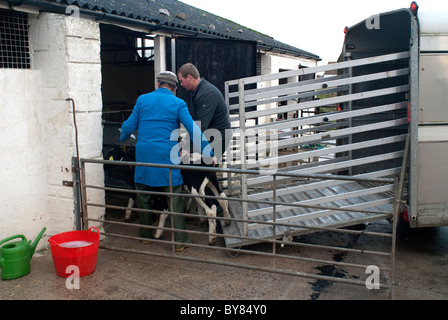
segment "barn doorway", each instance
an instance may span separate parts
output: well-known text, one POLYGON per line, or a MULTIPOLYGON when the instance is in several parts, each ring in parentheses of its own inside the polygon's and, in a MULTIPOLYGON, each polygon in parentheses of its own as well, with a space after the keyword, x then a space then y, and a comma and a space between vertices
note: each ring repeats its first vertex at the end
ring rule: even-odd
POLYGON ((104 131, 103 140, 105 148, 119 144, 118 128, 121 126, 122 122, 128 118, 139 95, 148 92, 153 91, 155 87, 154 80, 154 52, 153 37, 140 33, 109 25, 100 25, 101 39, 102 86, 103 108, 103 119, 104 131))
MULTIPOLYGON (((100 24, 101 44, 102 84, 103 112, 102 116, 103 130, 103 157, 107 160, 119 160, 124 156, 124 160, 132 161, 135 150, 135 140, 130 139, 120 143, 119 128, 132 112, 135 103, 139 95, 155 90, 154 75, 154 36, 111 25, 100 24)), ((105 165, 105 187, 111 187, 129 189, 134 189, 132 168, 126 167, 105 165)), ((129 194, 106 190, 106 206, 127 206, 129 201, 129 194)), ((106 218, 123 218, 123 210, 112 209, 108 207, 106 211, 106 218)))

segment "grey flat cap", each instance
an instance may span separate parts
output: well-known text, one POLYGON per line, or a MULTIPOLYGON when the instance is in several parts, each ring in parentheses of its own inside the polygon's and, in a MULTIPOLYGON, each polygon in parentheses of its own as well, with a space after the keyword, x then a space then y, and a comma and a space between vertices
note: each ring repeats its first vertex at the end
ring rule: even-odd
POLYGON ((156 77, 156 79, 158 82, 171 84, 175 86, 177 85, 178 81, 177 77, 173 72, 167 71, 161 71, 156 77))

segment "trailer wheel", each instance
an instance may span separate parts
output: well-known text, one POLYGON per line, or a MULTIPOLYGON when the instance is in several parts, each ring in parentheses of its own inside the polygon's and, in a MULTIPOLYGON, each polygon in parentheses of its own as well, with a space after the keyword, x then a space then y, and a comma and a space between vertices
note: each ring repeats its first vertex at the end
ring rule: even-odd
MULTIPOLYGON (((236 258, 239 254, 240 252, 239 251, 235 252, 230 250, 228 250, 227 253, 230 258, 236 258)), ((242 248, 240 247, 237 248, 238 250, 242 248)))

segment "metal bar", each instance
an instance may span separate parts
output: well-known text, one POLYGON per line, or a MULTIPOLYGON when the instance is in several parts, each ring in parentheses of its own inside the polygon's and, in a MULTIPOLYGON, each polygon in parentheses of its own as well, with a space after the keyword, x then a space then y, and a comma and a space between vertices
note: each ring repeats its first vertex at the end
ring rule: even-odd
MULTIPOLYGON (((305 137, 309 137, 305 143, 297 144, 297 139, 289 138, 277 140, 273 137, 268 136, 255 142, 256 141, 250 141, 251 145, 248 146, 248 154, 251 155, 257 152, 258 153, 270 151, 275 147, 281 149, 289 147, 296 147, 305 146, 316 142, 327 147, 317 150, 300 152, 300 157, 309 158, 303 154, 306 152, 327 153, 332 153, 332 149, 339 148, 343 146, 331 147, 331 146, 335 144, 334 139, 335 136, 339 138, 348 135, 340 134, 337 130, 346 130, 345 133, 347 133, 347 128, 343 129, 338 129, 336 128, 330 132, 326 130, 319 130, 324 127, 317 127, 309 130, 315 130, 321 132, 327 132, 333 136, 329 137, 327 136, 329 135, 319 136, 326 139, 319 139, 312 133, 305 137), (269 139, 274 138, 274 141, 269 139), (253 145, 259 143, 255 146, 253 145)), ((290 161, 287 159, 294 159, 298 156, 294 154, 287 155, 276 157, 279 162, 283 162, 290 161)), ((347 148, 355 149, 356 147, 351 148, 350 146, 354 146, 354 143, 348 143, 344 145, 347 148)), ((369 128, 373 126, 361 128, 370 132, 369 128)), ((381 144, 388 144, 380 140, 376 140, 381 144)), ((387 124, 381 124, 378 126, 387 127, 387 124)))
POLYGON ((397 227, 398 226, 399 212, 400 203, 402 203, 398 200, 402 197, 401 196, 398 192, 398 181, 396 178, 395 184, 394 207, 393 219, 392 224, 393 222, 392 238, 391 251, 390 282, 391 287, 395 285, 395 269, 396 249, 397 227))
MULTIPOLYGON (((314 173, 312 174, 325 172, 342 170, 346 168, 358 165, 373 163, 380 161, 384 161, 388 160, 402 157, 404 153, 403 151, 399 151, 386 154, 380 154, 378 155, 340 162, 333 163, 326 165, 320 165, 316 167, 310 168, 305 168, 292 171, 290 172, 298 174, 305 171, 309 174, 314 173)), ((247 179, 246 183, 250 186, 269 182, 270 180, 268 176, 261 176, 255 178, 247 179)), ((277 178, 279 181, 288 180, 286 176, 277 178)))
POLYGON ((397 103, 384 105, 359 109, 357 110, 349 111, 329 112, 322 114, 314 116, 307 117, 297 118, 290 120, 284 120, 271 123, 263 124, 256 126, 257 128, 264 129, 284 129, 288 128, 301 126, 318 124, 324 122, 331 122, 356 117, 391 111, 396 110, 405 110, 407 107, 407 102, 401 102, 397 103))
MULTIPOLYGON (((240 134, 240 149, 241 167, 244 171, 246 168, 246 156, 247 152, 246 133, 246 117, 244 96, 245 82, 241 79, 238 83, 239 100, 240 110, 239 108, 240 124, 241 129, 240 134)), ((247 185, 246 181, 248 177, 243 173, 241 177, 241 183, 242 187, 241 191, 242 193, 242 199, 247 199, 247 185)), ((247 202, 242 202, 242 213, 244 218, 247 218, 247 213, 248 209, 247 202)), ((242 233, 247 236, 247 224, 243 222, 243 228, 242 233)))
MULTIPOLYGON (((319 275, 302 272, 298 272, 286 270, 282 270, 274 268, 260 267, 242 264, 233 263, 225 261, 219 261, 207 259, 203 259, 195 257, 184 256, 178 255, 169 255, 161 253, 130 249, 126 249, 117 247, 103 245, 102 247, 103 249, 114 250, 124 252, 140 254, 154 256, 177 259, 189 261, 206 263, 215 264, 233 267, 238 267, 251 270, 280 274, 309 278, 320 280, 331 281, 362 286, 365 286, 365 282, 357 280, 341 278, 337 278, 328 276, 319 275)), ((381 284, 381 288, 389 288, 389 284, 381 284)))
POLYGON ((176 46, 176 37, 172 37, 171 40, 171 71, 176 74, 177 74, 177 70, 176 61, 177 60, 176 53, 177 55, 176 46))
POLYGON ((393 127, 397 127, 408 123, 406 118, 392 120, 363 125, 355 127, 350 127, 342 129, 326 132, 322 132, 307 136, 303 136, 295 138, 287 139, 278 142, 279 149, 286 145, 290 143, 296 143, 296 145, 300 145, 307 144, 315 142, 322 140, 333 140, 336 138, 341 138, 350 135, 354 133, 360 133, 369 131, 373 131, 393 127))
MULTIPOLYGON (((351 112, 353 109, 353 100, 351 100, 347 102, 349 112, 351 112)), ((349 74, 350 79, 352 76, 353 78, 353 68, 352 66, 348 68, 349 74)), ((348 144, 352 144, 353 142, 353 138, 351 134, 348 138, 348 144)), ((353 94, 353 84, 351 84, 349 90, 349 95, 353 94)), ((351 127, 352 127, 353 122, 351 117, 350 117, 348 126, 351 127)), ((352 159, 353 155, 352 151, 349 151, 348 154, 349 159, 352 159)), ((347 61, 351 61, 351 55, 347 57, 347 61)), ((349 175, 352 175, 352 168, 350 168, 349 171, 349 175)))
MULTIPOLYGON (((289 145, 296 145, 298 146, 317 142, 322 141, 332 140, 348 136, 351 134, 377 130, 403 125, 407 123, 406 117, 401 119, 386 121, 348 128, 333 131, 316 133, 311 135, 298 137, 279 141, 277 144, 278 148, 282 148, 289 145)), ((246 164, 246 168, 251 169, 264 166, 264 164, 256 161, 249 164, 246 164)))
MULTIPOLYGON (((272 90, 260 92, 252 92, 245 95, 245 102, 258 100, 259 104, 263 104, 263 99, 278 96, 284 96, 285 100, 290 100, 288 95, 296 95, 299 93, 313 91, 316 96, 322 93, 314 90, 320 90, 323 88, 328 88, 349 85, 364 82, 379 80, 387 78, 397 77, 409 74, 409 68, 403 68, 405 69, 400 69, 364 75, 336 80, 329 80, 324 83, 307 84, 303 85, 299 82, 292 87, 283 88, 286 85, 281 85, 269 87, 272 90)), ((257 89, 252 91, 258 91, 257 89)))
MULTIPOLYGON (((327 71, 345 69, 351 67, 355 67, 359 66, 379 63, 396 60, 404 59, 409 58, 410 54, 408 51, 403 52, 383 55, 379 56, 353 60, 310 68, 305 68, 273 74, 269 74, 258 76, 244 78, 245 84, 252 84, 254 83, 268 81, 291 77, 302 76, 308 74, 318 73, 327 71)), ((238 80, 231 80, 233 81, 228 81, 229 85, 236 85, 238 82, 238 80)))
POLYGON ((303 102, 296 104, 291 104, 284 106, 280 106, 276 108, 270 108, 246 113, 246 119, 250 119, 275 114, 312 108, 329 105, 330 104, 335 104, 347 102, 375 97, 380 96, 387 95, 409 91, 409 85, 402 85, 400 86, 368 91, 357 93, 350 94, 341 96, 307 102, 303 102))
MULTIPOLYGON (((368 207, 367 208, 390 204, 394 203, 393 202, 393 198, 387 198, 379 200, 348 206, 336 208, 332 210, 324 210, 312 212, 296 216, 292 216, 278 219, 276 223, 286 223, 290 224, 308 220, 330 216, 334 214, 339 211, 349 212, 353 210, 351 209, 357 210, 368 207)), ((373 215, 367 218, 371 220, 385 219, 389 218, 393 216, 391 213, 387 214, 383 212, 376 212, 376 217, 373 215)), ((258 221, 256 223, 250 224, 249 223, 248 230, 254 230, 268 227, 263 223, 258 221)), ((301 225, 297 225, 296 228, 300 229, 304 226, 301 225)), ((359 220, 353 219, 354 222, 359 220)))
MULTIPOLYGON (((272 234, 274 235, 272 237, 274 241, 276 238, 276 215, 277 211, 276 208, 276 204, 275 204, 277 200, 276 197, 276 192, 277 186, 276 179, 276 175, 274 175, 272 176, 273 180, 273 198, 274 204, 272 208, 272 217, 273 224, 272 226, 273 230, 272 234)), ((273 243, 273 254, 276 254, 276 245, 277 244, 273 243)))
MULTIPOLYGON (((227 147, 226 154, 225 152, 226 156, 225 162, 223 159, 223 167, 228 167, 230 163, 231 164, 232 160, 231 149, 232 149, 233 137, 227 147)), ((231 173, 226 172, 225 175, 226 180, 227 184, 228 191, 231 195, 233 193, 232 188, 231 177, 231 173)), ((224 99, 225 97, 226 105, 229 106, 230 104, 230 96, 229 98, 230 93, 230 89, 229 85, 226 81, 225 84, 225 94, 224 99)))
POLYGON ((398 191, 399 197, 398 201, 402 202, 402 200, 404 185, 406 178, 406 174, 408 165, 408 161, 410 148, 410 135, 408 132, 406 139, 403 160, 401 168, 399 183, 398 191))
MULTIPOLYGON (((299 208, 316 209, 322 210, 325 209, 337 211, 346 212, 347 211, 345 207, 339 208, 330 206, 316 205, 294 204, 282 202, 277 202, 266 200, 259 200, 253 201, 249 200, 245 200, 237 198, 232 198, 226 197, 226 198, 211 196, 202 196, 203 198, 216 199, 225 199, 229 201, 237 201, 251 203, 255 203, 271 205, 276 204, 284 205, 285 204, 299 208)), ((104 208, 119 209, 127 209, 124 207, 92 203, 89 202, 88 205, 98 207, 104 208)), ((355 208, 351 208, 349 211, 352 212, 357 212, 365 214, 374 214, 376 215, 382 212, 370 210, 358 210, 355 208)), ((215 219, 244 222, 247 222, 251 220, 245 219, 238 219, 220 217, 215 219)), ((133 211, 140 212, 147 212, 164 213, 160 211, 149 210, 134 208, 133 211)), ((180 215, 188 217, 197 217, 197 215, 187 214, 185 213, 167 212, 171 214, 180 215)), ((203 219, 214 219, 210 217, 204 216, 203 219)), ((282 224, 285 226, 294 226, 292 225, 282 224)), ((391 215, 391 213, 386 212, 386 214, 391 215)), ((392 199, 388 202, 392 203, 392 199)))
MULTIPOLYGON (((413 34, 412 41, 410 59, 410 82, 411 88, 409 96, 410 120, 409 126, 410 142, 410 150, 413 150, 409 154, 409 177, 410 181, 418 181, 419 177, 419 163, 418 158, 420 145, 418 137, 419 131, 420 108, 419 89, 420 83, 419 81, 420 65, 419 61, 420 57, 420 38, 417 34, 413 34)), ((408 192, 409 196, 408 205, 411 227, 417 227, 417 223, 420 210, 419 206, 418 183, 410 183, 408 192)), ((419 24, 418 20, 411 19, 413 25, 412 28, 418 31, 419 27, 414 24, 419 24)))
MULTIPOLYGON (((294 223, 276 221, 277 226, 296 228, 307 229, 313 232, 325 231, 344 234, 361 235, 384 237, 391 237, 391 235, 377 232, 358 231, 356 230, 342 229, 326 226, 322 226, 298 225, 294 223)), ((187 230, 188 233, 204 234, 218 236, 227 238, 248 239, 265 242, 270 240, 265 238, 253 237, 252 238, 248 235, 243 236, 233 235, 224 235, 187 230)), ((108 223, 119 224, 123 224, 132 227, 137 227, 151 229, 156 229, 158 226, 148 226, 144 225, 111 221, 107 221, 108 223)), ((371 213, 377 215, 382 213, 378 211, 358 210, 355 208, 351 208, 350 212, 371 213)), ((229 220, 233 222, 253 222, 246 219, 228 218, 219 217, 220 220, 229 220)), ((197 218, 197 214, 192 214, 172 212, 167 212, 168 214, 179 215, 192 218, 197 218)), ((88 203, 92 206, 103 207, 108 207, 114 209, 127 209, 124 207, 112 206, 108 206, 100 204, 96 204, 88 203)), ((331 209, 343 211, 346 211, 345 208, 338 208, 319 206, 313 206, 313 208, 324 209, 331 209)), ((135 208, 134 210, 140 212, 149 212, 164 213, 160 211, 148 210, 135 208)), ((271 221, 257 221, 257 223, 268 226, 270 226, 274 223, 271 221)), ((101 221, 100 219, 88 218, 89 221, 101 221)), ((393 213, 383 212, 384 215, 389 217, 393 213)), ((215 218, 204 216, 200 216, 205 219, 215 219, 215 218)), ((173 230, 168 228, 164 228, 164 230, 173 230)), ((272 203, 272 201, 268 203, 272 203)))
MULTIPOLYGON (((379 155, 361 158, 339 162, 334 163, 327 165, 323 165, 317 166, 313 168, 310 168, 306 171, 310 173, 319 173, 332 171, 336 171, 356 166, 383 161, 399 158, 403 157, 404 151, 399 151, 383 154, 379 154, 379 155)), ((297 170, 298 173, 302 170, 297 170)))
MULTIPOLYGON (((339 211, 347 211, 343 208, 337 208, 321 206, 301 205, 289 204, 291 205, 299 207, 322 209, 327 209, 339 211)), ((351 233, 357 233, 355 232, 346 230, 342 231, 338 229, 333 229, 315 227, 303 226, 301 227, 312 230, 326 230, 334 232, 351 233)), ((265 204, 271 205, 275 203, 282 204, 288 204, 283 202, 263 201, 254 201, 246 200, 246 202, 260 203, 265 204)), ((217 198, 226 199, 230 201, 243 201, 242 199, 236 198, 225 198, 210 196, 202 196, 205 198, 217 198)), ((369 213, 378 214, 378 211, 358 210, 352 208, 351 212, 369 213)), ((109 205, 88 203, 88 205, 102 207, 117 208, 114 206, 109 205)), ((230 220, 234 221, 247 222, 247 220, 242 219, 220 218, 222 220, 230 220)), ((176 213, 172 212, 171 214, 183 215, 184 216, 193 217, 197 215, 186 214, 182 213, 176 213)), ((168 193, 154 192, 145 192, 148 193, 154 193, 168 195, 168 193)), ((140 209, 136 208, 135 211, 147 211, 149 210, 140 209)), ((290 225, 283 223, 280 225, 286 226, 290 226, 290 225)), ((269 224, 269 222, 258 222, 260 223, 269 224)), ((125 192, 130 190, 124 189, 125 192)), ((127 208, 121 207, 122 210, 127 208)), ((103 187, 96 187, 99 188, 105 188, 103 187)), ((163 213, 162 211, 157 213, 163 213)), ((363 234, 367 234, 364 231, 363 234)), ((182 196, 187 196, 186 194, 182 196)), ((294 225, 291 226, 296 227, 294 225)))
MULTIPOLYGON (((320 91, 315 94, 309 93, 305 95, 289 96, 288 97, 282 96, 279 97, 261 101, 249 102, 245 104, 245 107, 254 107, 260 105, 267 105, 272 103, 288 101, 294 101, 302 97, 309 96, 314 96, 323 94, 326 92, 320 91)), ((288 104, 288 106, 295 106, 294 108, 298 110, 309 109, 309 108, 318 107, 335 104, 334 101, 338 101, 337 103, 342 103, 347 102, 342 98, 337 100, 328 100, 331 99, 336 99, 334 98, 328 98, 324 99, 318 100, 313 100, 314 104, 310 105, 309 101, 307 105, 303 105, 304 101, 300 104, 288 104), (325 102, 325 105, 322 105, 322 102, 325 102)), ((338 93, 346 91, 349 92, 345 95, 337 95, 340 97, 349 97, 353 98, 353 96, 347 88, 339 88, 331 91, 338 93)), ((275 115, 278 108, 286 108, 279 106, 274 108, 266 108, 266 112, 271 111, 270 115, 275 115)), ((230 116, 230 121, 238 121, 237 117, 230 116)), ((350 107, 348 111, 352 111, 350 107)), ((342 112, 347 112, 346 110, 342 112)), ((305 119, 310 118, 306 117, 305 119)))
POLYGON ((81 211, 82 223, 81 228, 84 230, 88 230, 89 226, 87 220, 88 216, 87 197, 86 173, 85 162, 81 160, 80 162, 81 166, 81 172, 82 176, 81 183, 81 195, 82 213, 81 211))
MULTIPOLYGON (((274 174, 272 171, 248 170, 229 168, 208 167, 181 165, 174 165, 151 163, 121 161, 117 161, 94 159, 80 159, 81 163, 92 163, 125 166, 138 166, 162 168, 170 168, 183 170, 187 170, 210 171, 220 173, 227 172, 260 176, 274 174)), ((381 178, 375 179, 371 179, 361 178, 354 176, 330 175, 308 174, 277 171, 275 174, 278 176, 282 176, 294 178, 319 179, 330 179, 348 181, 355 181, 359 182, 366 181, 384 183, 393 183, 394 179, 381 178)), ((129 192, 128 189, 111 188, 103 187, 106 190, 117 190, 125 192, 129 192)), ((86 185, 86 187, 93 188, 98 187, 94 185, 86 185)))
MULTIPOLYGON (((213 250, 224 251, 222 250, 254 255, 293 260, 313 262, 357 268, 366 268, 367 265, 340 262, 336 261, 331 261, 320 259, 309 258, 298 256, 293 256, 275 253, 274 257, 272 253, 251 250, 219 247, 214 247, 213 250)), ((362 250, 350 248, 338 247, 305 243, 281 241, 277 240, 272 240, 270 241, 266 240, 266 242, 271 242, 275 245, 285 245, 286 244, 292 246, 303 247, 341 252, 356 253, 385 256, 389 256, 390 254, 386 252, 373 251, 367 250, 362 250)), ((106 233, 100 233, 108 236, 127 239, 140 240, 144 238, 120 234, 106 233)), ((193 243, 192 242, 191 247, 205 248, 210 249, 210 245, 204 245, 193 243)), ((154 239, 154 243, 164 243, 173 244, 173 241, 154 239)), ((383 270, 390 271, 390 268, 384 267, 383 270)), ((109 221, 97 220, 99 222, 105 222, 109 223, 109 221)), ((171 230, 168 227, 167 230, 171 230)), ((223 235, 217 234, 219 236, 223 235)))
MULTIPOLYGON (((277 190, 277 196, 281 196, 287 194, 297 193, 302 191, 313 190, 332 186, 336 185, 340 186, 345 184, 352 183, 349 181, 339 181, 328 179, 330 180, 324 180, 322 181, 309 183, 291 187, 287 187, 277 190)), ((375 178, 393 175, 399 172, 400 168, 393 168, 395 169, 390 169, 361 174, 356 177, 360 178, 373 179, 375 178)), ((272 191, 267 191, 248 195, 248 200, 266 199, 272 197, 272 191)))
MULTIPOLYGON (((353 150, 357 150, 372 147, 394 143, 406 140, 407 134, 404 135, 394 136, 377 139, 370 140, 357 143, 348 144, 334 147, 328 147, 316 150, 300 152, 298 153, 287 155, 277 157, 279 163, 294 161, 315 157, 321 157, 327 155, 353 150)), ((265 146, 267 147, 261 146, 259 151, 268 150, 272 147, 269 146, 265 146)))
MULTIPOLYGON (((174 211, 173 204, 173 195, 172 176, 172 170, 170 167, 169 172, 169 184, 170 196, 169 194, 170 209, 171 213, 175 212, 174 211)), ((174 227, 174 214, 170 214, 171 225, 173 229, 174 227)), ((174 243, 175 240, 175 236, 174 231, 171 231, 171 239, 174 243)), ((175 250, 174 245, 173 243, 172 249, 173 253, 175 250)))
MULTIPOLYGON (((266 92, 276 90, 277 87, 280 87, 284 89, 295 87, 299 85, 301 86, 320 83, 321 84, 327 81, 340 80, 348 77, 348 74, 342 74, 323 78, 318 78, 306 80, 298 82, 287 83, 285 84, 281 84, 274 86, 270 86, 258 87, 254 89, 250 89, 245 91, 247 95, 266 92)), ((230 92, 229 90, 229 98, 238 98, 238 91, 230 92)), ((232 105, 229 107, 233 107, 237 105, 232 105)), ((224 85, 228 85, 227 81, 224 85)))
MULTIPOLYGON (((262 100, 254 100, 245 102, 245 107, 255 107, 261 105, 267 105, 273 103, 292 101, 295 101, 299 99, 314 97, 318 95, 347 92, 349 90, 345 85, 340 87, 327 89, 316 92, 314 91, 302 93, 291 95, 285 95, 275 96, 268 99, 262 100)), ((229 110, 236 109, 234 105, 229 106, 229 110)), ((234 116, 231 121, 237 120, 234 116)))
POLYGON ((82 218, 81 213, 82 209, 81 190, 81 181, 80 174, 81 174, 79 166, 79 162, 77 157, 72 157, 72 178, 74 183, 73 187, 74 195, 74 202, 75 222, 75 226, 76 230, 82 230, 82 218))
MULTIPOLYGON (((341 193, 336 194, 332 196, 327 196, 319 198, 315 198, 301 201, 297 202, 292 202, 292 204, 312 204, 329 203, 333 201, 344 200, 362 196, 380 193, 384 192, 393 191, 393 185, 387 185, 378 187, 359 190, 351 192, 341 193)), ((250 218, 271 213, 275 208, 279 212, 289 210, 295 208, 287 205, 280 205, 276 207, 268 207, 254 210, 250 210, 248 216, 250 218)))

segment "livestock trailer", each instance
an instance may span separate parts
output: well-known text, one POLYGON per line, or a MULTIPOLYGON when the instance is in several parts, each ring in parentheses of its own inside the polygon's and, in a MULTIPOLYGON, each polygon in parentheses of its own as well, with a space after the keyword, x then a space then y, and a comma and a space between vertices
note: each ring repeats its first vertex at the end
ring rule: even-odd
POLYGON ((402 216, 413 227, 441 226, 448 225, 448 172, 444 159, 448 152, 448 20, 447 14, 418 12, 418 5, 413 1, 411 7, 374 15, 345 30, 345 39, 338 63, 240 79, 226 82, 226 97, 234 130, 234 142, 227 151, 227 167, 253 171, 257 174, 228 175, 228 195, 239 197, 244 201, 232 204, 231 213, 241 221, 224 229, 226 245, 232 247, 254 243, 259 239, 288 237, 325 228, 340 228, 392 217, 399 204, 403 212, 402 216), (388 183, 394 178, 395 184, 388 183))
MULTIPOLYGON (((448 224, 448 167, 445 160, 448 155, 448 12, 418 12, 418 5, 413 1, 411 8, 375 15, 347 29, 340 61, 353 60, 409 50, 409 91, 408 95, 409 145, 408 171, 407 202, 403 217, 413 227, 441 226, 448 224)), ((353 88, 354 92, 378 88, 377 83, 363 83, 353 88)), ((358 68, 358 74, 364 74, 367 68, 358 68)), ((384 68, 384 66, 374 65, 373 68, 384 68)), ((389 113, 388 117, 395 117, 395 113, 389 113)), ((405 83, 407 79, 400 79, 401 83, 405 83)), ((387 102, 385 98, 381 98, 383 103, 387 102)))

